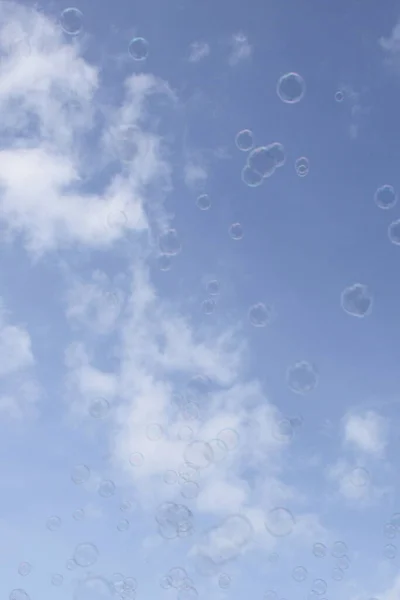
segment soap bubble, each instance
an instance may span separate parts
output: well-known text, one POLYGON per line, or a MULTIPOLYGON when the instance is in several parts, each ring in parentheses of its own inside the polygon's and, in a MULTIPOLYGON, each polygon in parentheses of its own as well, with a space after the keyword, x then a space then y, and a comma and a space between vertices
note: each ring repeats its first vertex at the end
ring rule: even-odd
POLYGON ((146 430, 146 434, 147 438, 151 441, 158 441, 163 438, 164 434, 164 432, 163 428, 160 424, 156 423, 152 423, 147 426, 146 430))
POLYGON ((397 549, 395 545, 391 544, 386 544, 388 545, 385 545, 383 552, 384 557, 391 560, 395 558, 397 553, 397 549))
POLYGON ((239 223, 232 223, 229 229, 229 234, 232 239, 236 241, 240 241, 243 237, 243 228, 241 224, 239 223))
POLYGON ((260 186, 263 182, 263 176, 259 173, 247 165, 242 169, 241 176, 242 181, 249 187, 256 187, 260 186))
POLYGON ((293 569, 292 574, 293 579, 298 582, 302 582, 307 578, 308 574, 307 570, 306 568, 302 566, 298 566, 293 569))
POLYGON ((91 576, 77 584, 74 595, 74 600, 112 600, 114 597, 113 587, 107 580, 99 576, 91 576))
POLYGON ((106 498, 113 496, 115 493, 115 485, 113 481, 111 480, 103 480, 99 485, 98 489, 98 493, 101 497, 106 498))
POLYGON ((184 459, 186 463, 192 466, 197 469, 202 469, 208 467, 213 461, 213 454, 212 449, 208 443, 200 440, 196 440, 189 443, 186 447, 184 453, 184 459))
POLYGON ((25 576, 29 575, 32 569, 32 567, 30 563, 28 562, 23 562, 21 563, 20 563, 18 568, 18 572, 21 576, 25 576))
POLYGON ((287 369, 286 376, 287 384, 292 391, 298 394, 304 395, 310 392, 316 388, 318 381, 318 374, 316 368, 310 363, 306 361, 299 361, 287 369))
POLYGON ((307 157, 301 157, 295 160, 295 168, 296 172, 299 177, 304 177, 308 175, 309 171, 309 161, 307 157))
POLYGON ((15 589, 11 591, 9 596, 9 600, 30 600, 30 598, 26 591, 22 589, 15 589))
POLYGON ((99 554, 97 547, 94 544, 86 542, 87 543, 81 543, 76 546, 73 557, 77 565, 83 567, 87 567, 91 566, 97 562, 99 554))
POLYGON ((218 281, 216 280, 210 280, 207 284, 206 288, 209 295, 213 296, 214 295, 218 295, 220 292, 220 285, 218 281))
POLYGON ((342 90, 338 90, 335 94, 334 99, 335 97, 335 101, 339 103, 343 101, 344 99, 344 94, 342 90))
POLYGON ((166 470, 164 474, 163 479, 166 484, 171 485, 175 484, 177 482, 178 478, 176 471, 172 470, 166 470))
POLYGON ((374 201, 378 207, 385 210, 393 208, 397 202, 397 195, 392 185, 387 185, 387 184, 382 186, 377 189, 374 195, 374 201))
POLYGON ((254 137, 252 131, 248 129, 245 129, 238 132, 235 138, 235 143, 237 148, 242 151, 246 152, 252 149, 254 145, 254 137))
POLYGON ((129 528, 130 524, 128 520, 124 519, 123 519, 119 521, 117 525, 117 530, 121 532, 127 531, 129 528))
POLYGON ((109 411, 110 406, 108 400, 104 398, 98 398, 92 402, 89 409, 89 412, 92 417, 96 419, 101 419, 105 417, 109 411))
POLYGON ((348 549, 346 543, 342 541, 337 541, 333 544, 331 552, 332 556, 336 558, 340 558, 346 555, 348 551, 348 549))
POLYGON ((46 525, 48 530, 52 531, 56 531, 57 530, 61 527, 62 522, 60 517, 56 516, 50 516, 47 520, 46 525))
POLYGON ((312 550, 315 557, 321 558, 325 557, 327 553, 327 547, 322 543, 318 542, 313 544, 313 548, 312 550))
POLYGON ((218 580, 218 584, 220 588, 225 590, 229 588, 231 584, 231 579, 229 575, 225 573, 221 573, 219 576, 218 580))
POLYGON ((51 582, 54 586, 58 587, 62 585, 64 579, 62 574, 53 574, 51 578, 51 582))
POLYGON ((135 452, 130 454, 129 461, 132 467, 138 467, 142 466, 144 462, 144 458, 142 453, 138 452, 135 452))
POLYGON ((312 591, 321 596, 325 594, 327 590, 327 583, 325 580, 321 579, 314 579, 313 584, 312 591))
POLYGON ((62 11, 60 19, 60 24, 62 29, 66 34, 74 36, 78 35, 82 31, 83 23, 83 16, 82 12, 78 9, 73 7, 69 7, 62 11))
POLYGON ((306 88, 304 80, 299 74, 294 72, 289 73, 285 74, 279 78, 276 91, 279 98, 284 102, 290 104, 299 103, 297 102, 301 101, 305 94, 306 88))
POLYGON ((162 233, 159 239, 159 246, 161 253, 169 256, 173 256, 179 254, 181 250, 181 243, 178 236, 176 229, 171 228, 162 233))
POLYGON ((202 302, 202 312, 206 315, 211 315, 214 311, 216 307, 216 303, 214 299, 208 298, 202 302))
POLYGON ((363 487, 367 485, 370 481, 370 477, 369 473, 365 468, 361 467, 355 467, 350 474, 350 480, 353 485, 357 487, 363 487))
POLYGON ((76 465, 72 468, 71 475, 71 479, 75 484, 79 485, 86 482, 89 479, 90 475, 90 471, 89 467, 83 464, 78 464, 80 465, 76 465))
POLYGON ((172 259, 170 255, 164 254, 160 254, 158 258, 158 265, 161 271, 166 272, 170 270, 172 265, 172 259))
POLYGON ((389 225, 388 230, 388 236, 390 241, 395 245, 400 245, 400 219, 399 219, 395 221, 394 221, 389 225))
POLYGON ((344 289, 341 295, 341 306, 344 311, 351 316, 362 318, 369 315, 371 313, 373 302, 373 298, 366 285, 357 283, 344 289))
POLYGON ((211 200, 208 194, 202 194, 197 197, 196 204, 199 209, 205 211, 210 209, 211 207, 211 200))
POLYGON ((76 509, 73 513, 72 517, 73 515, 74 520, 79 521, 84 519, 85 513, 83 509, 76 509))
POLYGON ((267 178, 271 176, 275 171, 276 167, 276 161, 274 153, 266 146, 259 146, 251 151, 249 155, 248 154, 247 166, 251 171, 258 174, 263 178, 267 178))
POLYGON ((264 327, 270 323, 272 316, 272 308, 262 303, 258 303, 251 306, 248 313, 248 317, 251 324, 255 327, 264 327))
POLYGON ((128 51, 131 57, 136 61, 141 61, 145 60, 148 56, 149 50, 149 45, 146 39, 142 37, 134 37, 130 42, 128 47, 128 51))
POLYGON ((217 439, 224 443, 228 451, 232 451, 237 448, 240 442, 240 438, 239 433, 235 430, 231 428, 223 428, 217 435, 217 439))
POLYGON ((265 521, 265 526, 268 532, 272 535, 276 537, 283 537, 289 535, 293 531, 295 524, 295 520, 291 512, 287 509, 283 507, 277 507, 270 510, 267 515, 265 521))

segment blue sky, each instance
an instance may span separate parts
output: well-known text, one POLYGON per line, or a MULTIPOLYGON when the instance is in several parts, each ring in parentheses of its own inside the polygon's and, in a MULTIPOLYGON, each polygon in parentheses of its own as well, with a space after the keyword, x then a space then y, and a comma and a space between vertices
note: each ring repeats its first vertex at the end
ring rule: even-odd
POLYGON ((388 1, 383 8, 372 2, 241 2, 178 0, 118 4, 0 3, 0 140, 0 321, 1 535, 0 594, 9 600, 50 599, 99 600, 167 597, 185 600, 251 597, 268 600, 308 599, 395 600, 399 592, 397 544, 399 524, 398 347, 399 297, 398 179, 396 130, 400 76, 400 4, 388 1), (282 77, 297 72, 304 93, 288 102, 276 88, 282 77), (234 143, 241 130, 251 131, 255 146, 247 154, 234 143), (268 176, 247 170, 251 187, 243 181, 243 168, 267 160, 268 176), (392 185, 389 209, 377 202, 377 189, 392 185), (300 157, 309 169, 303 177, 296 170, 300 157), (277 143, 286 160, 274 164, 277 143), (232 226, 244 233, 239 240, 231 236, 232 226))

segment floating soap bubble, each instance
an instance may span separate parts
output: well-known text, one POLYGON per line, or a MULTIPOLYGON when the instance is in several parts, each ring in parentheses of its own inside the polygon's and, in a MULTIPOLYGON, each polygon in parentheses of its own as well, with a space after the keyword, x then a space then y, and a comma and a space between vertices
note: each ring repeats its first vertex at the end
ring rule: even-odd
POLYGON ((206 315, 210 315, 214 312, 216 307, 216 303, 214 299, 208 298, 202 302, 202 312, 206 315))
POLYGON ((256 187, 260 186, 263 182, 263 176, 259 173, 247 165, 242 169, 241 176, 243 183, 250 187, 256 187))
POLYGON ((89 410, 90 416, 96 419, 102 419, 108 414, 110 406, 108 400, 104 398, 96 398, 91 404, 89 410))
POLYGON ((346 543, 342 541, 335 541, 332 547, 331 553, 333 557, 337 558, 341 558, 347 554, 348 550, 346 543))
POLYGON ((299 177, 304 177, 308 175, 309 171, 309 162, 308 158, 304 157, 301 157, 295 160, 295 168, 296 172, 299 177))
POLYGON ((160 270, 164 272, 166 272, 170 270, 172 265, 172 259, 170 255, 162 254, 158 257, 158 265, 160 270))
POLYGON ((212 296, 217 295, 220 293, 220 285, 218 281, 216 280, 212 280, 208 282, 206 288, 208 294, 212 296))
POLYGON ((386 544, 388 545, 385 545, 383 552, 384 557, 391 560, 395 558, 396 558, 397 552, 397 548, 395 545, 391 544, 386 544))
POLYGON ((174 567, 169 570, 169 571, 167 575, 169 578, 171 582, 172 587, 179 589, 180 586, 181 588, 182 583, 187 577, 187 573, 185 569, 181 567, 174 567))
POLYGON ((115 494, 115 485, 113 481, 111 480, 103 480, 99 485, 98 490, 98 495, 104 498, 109 498, 115 494))
POLYGON ((62 29, 66 34, 75 36, 79 34, 82 30, 83 24, 83 16, 82 12, 78 9, 73 7, 69 7, 62 11, 60 19, 60 24, 62 29))
POLYGON ((292 573, 292 577, 295 581, 299 582, 303 582, 307 579, 308 573, 306 568, 302 566, 298 566, 293 569, 292 573))
POLYGON ((22 589, 15 589, 10 592, 9 596, 9 600, 30 600, 30 598, 26 591, 22 589))
POLYGON ((285 164, 286 160, 286 153, 283 145, 279 142, 274 142, 267 146, 268 153, 270 157, 274 160, 275 167, 277 168, 281 167, 285 164))
POLYGON ((242 151, 246 152, 252 149, 254 145, 254 137, 252 131, 248 129, 245 129, 238 132, 235 138, 235 143, 237 148, 242 151))
POLYGON ((186 463, 180 467, 179 470, 179 479, 184 482, 187 481, 195 481, 196 478, 197 480, 198 474, 199 472, 197 468, 186 463))
POLYGON ((229 588, 231 584, 231 579, 229 575, 225 573, 221 573, 218 578, 218 584, 220 588, 224 590, 229 589, 229 588))
POLYGON ((79 521, 83 520, 85 516, 85 513, 83 509, 76 509, 73 513, 72 517, 73 515, 74 520, 79 521))
POLYGON ((197 207, 201 210, 205 211, 210 209, 211 207, 211 200, 208 194, 202 194, 197 197, 196 202, 197 207))
POLYGON ((342 570, 344 571, 349 569, 351 564, 350 561, 349 557, 345 555, 346 556, 341 557, 336 560, 336 566, 342 570))
POLYGON ((345 574, 343 570, 339 568, 334 568, 332 572, 332 579, 336 581, 342 581, 344 577, 345 574))
POLYGON ((30 574, 32 569, 32 565, 28 562, 21 562, 18 567, 18 571, 19 575, 24 576, 26 576, 30 574))
POLYGON ((200 440, 196 440, 189 443, 186 447, 184 453, 184 459, 187 464, 197 469, 203 469, 208 467, 213 461, 213 454, 211 446, 206 442, 200 440))
POLYGON ((357 487, 363 487, 369 484, 370 481, 370 477, 369 473, 365 468, 361 467, 357 467, 352 470, 352 471, 350 475, 350 480, 353 485, 357 487))
POLYGON ((262 303, 256 303, 250 307, 248 314, 249 322, 255 327, 263 327, 267 326, 270 322, 272 317, 272 308, 262 303))
POLYGON ((79 582, 75 590, 74 596, 74 600, 112 600, 114 597, 113 587, 109 581, 102 577, 99 576, 91 577, 79 582))
POLYGON ((228 451, 232 451, 236 449, 240 442, 240 438, 239 433, 235 430, 231 428, 225 428, 219 431, 217 435, 217 439, 221 441, 226 447, 228 451))
POLYGON ((182 416, 185 420, 189 420, 193 421, 198 419, 200 414, 200 409, 196 401, 189 401, 184 403, 182 407, 182 416))
POLYGON ((325 580, 321 579, 314 579, 313 584, 312 591, 316 593, 319 597, 325 594, 327 590, 327 583, 325 580))
POLYGON ((80 465, 76 465, 72 468, 71 475, 71 479, 75 484, 79 485, 86 482, 89 479, 90 475, 90 471, 89 467, 83 464, 78 464, 80 465))
POLYGON ((334 97, 335 101, 339 103, 343 101, 344 99, 344 94, 342 90, 339 90, 335 93, 334 97))
POLYGON ((62 574, 53 574, 51 578, 51 584, 54 586, 58 587, 62 585, 64 579, 62 574))
POLYGON ((200 488, 198 484, 198 483, 191 481, 186 481, 182 484, 181 491, 181 496, 187 499, 193 499, 197 497, 199 493, 200 488))
POLYGON ((161 253, 170 256, 178 255, 181 250, 181 243, 178 236, 177 230, 172 228, 167 230, 160 236, 159 241, 159 246, 161 253))
POLYGON ((232 223, 229 229, 229 234, 230 236, 233 240, 238 241, 242 239, 243 237, 243 228, 241 224, 239 223, 232 223))
POLYGON ((357 283, 344 289, 341 295, 341 306, 344 311, 351 316, 362 318, 369 315, 371 313, 373 304, 373 298, 366 285, 357 283))
POLYGON ((390 224, 388 228, 388 236, 390 241, 395 245, 400 245, 400 219, 398 219, 390 224))
POLYGON ((134 37, 130 42, 128 47, 128 51, 130 55, 133 59, 137 61, 141 61, 145 60, 148 56, 149 50, 149 45, 146 39, 142 37, 134 37))
POLYGON ((127 519, 123 519, 119 521, 117 525, 117 530, 121 532, 127 531, 129 528, 130 524, 128 520, 127 519))
POLYGON ((47 519, 46 524, 47 530, 54 531, 58 530, 61 526, 62 522, 60 517, 56 516, 51 516, 47 519))
POLYGON ((129 461, 132 467, 140 467, 143 465, 144 461, 144 457, 142 453, 138 452, 134 452, 130 454, 129 461))
POLYGON ((397 195, 393 186, 389 185, 383 185, 377 189, 374 195, 374 201, 378 207, 385 210, 393 208, 397 203, 397 195))
POLYGON ((274 438, 278 441, 283 443, 288 442, 292 440, 294 434, 293 427, 289 419, 281 419, 273 424, 272 429, 272 434, 274 438))
POLYGON ((268 532, 275 537, 283 537, 291 534, 294 528, 295 524, 295 520, 291 512, 287 509, 283 507, 277 507, 270 510, 267 514, 265 521, 265 526, 268 532))
POLYGON ((279 554, 275 552, 274 552, 270 554, 269 554, 267 559, 269 563, 274 564, 276 564, 279 560, 279 554))
POLYGON ((303 78, 299 74, 294 72, 289 73, 285 74, 279 78, 276 89, 278 97, 284 102, 290 104, 298 103, 304 97, 306 89, 305 82, 303 78))
POLYGON ((174 539, 178 537, 185 537, 191 534, 194 528, 193 513, 185 506, 181 504, 176 504, 172 502, 163 502, 156 510, 155 518, 158 524, 158 531, 161 536, 166 539, 174 539))
POLYGON ((271 176, 275 172, 276 166, 276 160, 274 152, 267 146, 259 146, 251 151, 249 155, 248 154, 247 167, 253 172, 259 174, 263 178, 267 178, 271 176))
POLYGON ((172 470, 166 470, 164 474, 163 479, 166 484, 171 485, 175 484, 177 482, 178 478, 176 471, 172 470))
POLYGON ((289 387, 294 393, 304 395, 315 389, 318 383, 318 374, 316 368, 310 363, 306 361, 299 361, 287 369, 286 376, 286 380, 289 387))
POLYGON ((160 580, 160 587, 163 589, 170 589, 172 586, 172 580, 169 576, 165 575, 160 580))
POLYGON ((66 568, 71 571, 75 569, 78 565, 77 564, 73 558, 71 558, 66 561, 66 568))
POLYGON ((152 423, 147 426, 146 430, 146 434, 147 438, 151 441, 158 441, 163 438, 164 434, 164 432, 163 428, 160 424, 156 423, 152 423))
POLYGON ((121 594, 123 592, 124 588, 124 578, 123 574, 119 573, 114 573, 112 576, 112 585, 113 589, 117 594, 121 594))
POLYGON ((132 591, 137 589, 137 581, 135 577, 126 577, 124 580, 124 586, 125 590, 132 590, 132 591))
POLYGON ((73 558, 77 565, 83 567, 87 567, 91 566, 97 562, 99 554, 97 547, 91 543, 87 542, 85 543, 81 543, 76 546, 74 553, 73 558))
POLYGON ((390 522, 398 531, 400 528, 400 512, 397 512, 393 514, 390 520, 390 522))

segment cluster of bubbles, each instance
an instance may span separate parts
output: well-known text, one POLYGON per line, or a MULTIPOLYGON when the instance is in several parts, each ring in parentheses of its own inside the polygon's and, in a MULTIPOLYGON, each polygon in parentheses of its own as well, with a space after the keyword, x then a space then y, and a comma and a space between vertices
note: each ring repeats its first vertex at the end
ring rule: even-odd
POLYGON ((283 145, 278 142, 274 142, 266 146, 258 146, 251 150, 247 157, 247 161, 242 171, 241 177, 243 182, 250 187, 257 187, 262 184, 265 179, 271 177, 277 169, 285 164, 286 160, 286 154, 283 145))
POLYGON ((160 580, 160 588, 167 590, 176 590, 178 600, 195 600, 198 596, 198 592, 192 579, 188 575, 186 571, 183 567, 172 567, 160 580))
POLYGON ((192 534, 194 530, 194 516, 191 510, 186 506, 182 504, 177 504, 173 502, 164 502, 159 505, 156 511, 155 517, 158 527, 158 533, 165 539, 169 539, 184 538, 192 534))
MULTIPOLYGON (((388 210, 393 208, 397 205, 398 199, 397 193, 392 185, 384 184, 376 189, 374 196, 374 202, 381 210, 388 210)), ((398 219, 389 224, 388 229, 388 237, 391 243, 395 245, 400 245, 400 219, 398 219)))
POLYGON ((126 577, 120 573, 114 573, 112 577, 112 588, 115 594, 122 600, 133 600, 136 596, 137 585, 137 581, 135 577, 126 577))
POLYGON ((297 158, 295 162, 295 170, 298 176, 300 177, 304 177, 308 175, 309 171, 309 161, 307 157, 302 156, 302 157, 297 158))

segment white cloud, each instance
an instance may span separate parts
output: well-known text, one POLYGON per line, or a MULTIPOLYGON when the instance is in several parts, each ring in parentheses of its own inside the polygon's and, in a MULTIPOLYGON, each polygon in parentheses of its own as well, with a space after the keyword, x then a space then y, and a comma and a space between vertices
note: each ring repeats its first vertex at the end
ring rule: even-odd
POLYGON ((386 420, 374 411, 369 410, 361 414, 347 414, 344 420, 344 438, 345 442, 360 452, 364 452, 372 456, 382 457, 388 442, 387 436, 388 434, 388 428, 386 420))
POLYGON ((231 50, 228 61, 231 66, 234 66, 244 61, 249 59, 252 55, 253 49, 248 40, 246 36, 242 33, 238 33, 233 35, 230 41, 231 50))
POLYGON ((208 43, 204 42, 193 42, 190 47, 189 62, 199 62, 210 54, 210 47, 208 43))

